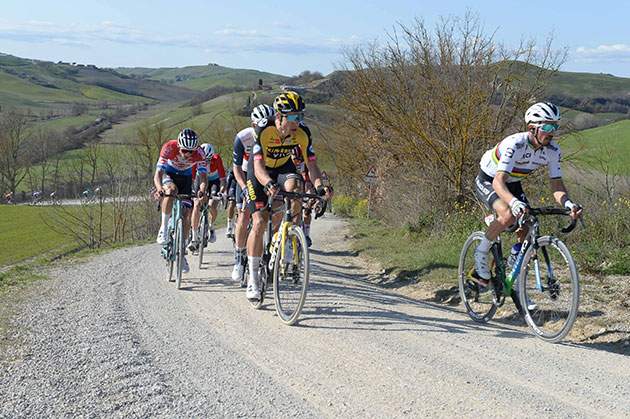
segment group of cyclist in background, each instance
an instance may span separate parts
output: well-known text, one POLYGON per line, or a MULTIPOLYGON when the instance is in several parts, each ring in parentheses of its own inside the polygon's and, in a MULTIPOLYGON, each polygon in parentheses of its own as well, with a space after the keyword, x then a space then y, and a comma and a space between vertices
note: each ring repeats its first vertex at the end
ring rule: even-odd
MULTIPOLYGON (((245 260, 249 265, 246 296, 250 301, 260 298, 257 276, 262 252, 263 234, 269 215, 269 210, 261 211, 266 205, 268 196, 276 196, 283 191, 316 191, 328 201, 332 198, 332 188, 323 184, 312 145, 311 133, 303 121, 305 105, 303 100, 295 91, 285 91, 276 97, 272 106, 264 104, 255 107, 251 113, 251 125, 238 132, 234 138, 233 166, 227 177, 221 158, 211 144, 200 144, 197 134, 191 129, 185 129, 178 135, 178 139, 167 142, 162 148, 154 176, 154 194, 156 199, 162 199, 161 210, 161 224, 157 239, 158 244, 166 245, 168 225, 174 198, 163 195, 189 194, 193 199, 185 199, 184 231, 191 231, 187 246, 190 251, 204 251, 199 246, 198 227, 202 205, 207 202, 209 195, 227 198, 227 223, 226 236, 234 239, 235 249, 235 264, 231 275, 233 280, 240 280, 244 274, 245 260)), ((303 227, 310 247, 310 217, 301 218, 301 201, 296 200, 291 204, 297 221, 303 227)), ((216 241, 215 225, 218 201, 213 199, 209 206, 209 243, 216 241)), ((184 256, 182 272, 189 272, 189 266, 184 256)))

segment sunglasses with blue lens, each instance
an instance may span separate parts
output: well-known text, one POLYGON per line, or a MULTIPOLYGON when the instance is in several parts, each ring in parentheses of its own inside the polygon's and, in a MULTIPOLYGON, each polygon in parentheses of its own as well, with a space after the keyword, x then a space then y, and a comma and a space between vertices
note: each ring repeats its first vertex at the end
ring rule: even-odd
POLYGON ((558 124, 540 124, 537 126, 543 130, 543 131, 548 132, 554 132, 558 130, 558 124))
POLYGON ((294 122, 299 121, 300 123, 303 119, 305 114, 301 113, 297 113, 299 114, 294 114, 286 115, 285 118, 290 122, 294 122))

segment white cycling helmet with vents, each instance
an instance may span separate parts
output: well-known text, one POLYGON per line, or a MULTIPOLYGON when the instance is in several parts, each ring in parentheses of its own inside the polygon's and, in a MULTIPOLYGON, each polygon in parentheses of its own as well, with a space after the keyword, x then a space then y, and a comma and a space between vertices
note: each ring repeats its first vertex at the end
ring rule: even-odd
POLYGON ((526 111, 525 116, 525 120, 527 124, 534 123, 544 122, 549 121, 553 121, 557 122, 561 120, 561 112, 557 106, 549 102, 540 102, 533 105, 526 111))
POLYGON ((275 110, 270 106, 266 104, 257 105, 253 110, 251 114, 251 118, 253 123, 257 124, 263 119, 268 119, 275 116, 275 110))

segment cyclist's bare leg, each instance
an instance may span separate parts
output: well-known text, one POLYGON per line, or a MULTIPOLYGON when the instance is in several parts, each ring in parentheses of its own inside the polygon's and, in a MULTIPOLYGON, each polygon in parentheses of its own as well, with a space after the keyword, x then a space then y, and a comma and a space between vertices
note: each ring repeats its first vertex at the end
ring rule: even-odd
MULTIPOLYGON (((293 221, 295 225, 301 225, 301 221, 302 205, 301 199, 294 199, 291 203, 291 208, 292 214, 296 214, 293 221)), ((302 182, 295 178, 290 178, 285 181, 284 186, 284 190, 291 192, 302 192, 302 182)), ((275 224, 275 218, 274 221, 275 224)))
POLYGON ((486 231, 486 236, 491 242, 495 239, 504 231, 515 222, 515 218, 512 214, 509 205, 500 199, 494 203, 494 209, 497 213, 497 217, 490 225, 486 231))
POLYGON ((192 212, 192 228, 195 233, 198 230, 200 221, 201 209, 202 202, 200 199, 196 198, 194 201, 192 212))
POLYGON ((228 201, 227 212, 227 216, 228 220, 232 220, 234 216, 236 204, 236 201, 232 199, 228 201))
POLYGON ((252 216, 252 228, 247 240, 247 251, 248 257, 261 257, 263 248, 263 235, 268 221, 269 211, 255 211, 252 216))
MULTIPOLYGON (((175 198, 169 197, 164 197, 162 201, 162 213, 170 215, 175 198)), ((168 182, 163 185, 165 195, 175 195, 178 193, 178 189, 176 185, 172 182, 168 182)))
POLYGON ((247 228, 249 222, 250 214, 250 210, 245 204, 245 210, 239 210, 240 212, 237 222, 235 236, 235 243, 237 248, 244 248, 247 243, 247 239, 248 235, 247 228))
POLYGON ((218 205, 218 201, 212 200, 209 206, 209 211, 208 215, 209 219, 209 223, 212 228, 214 228, 214 221, 216 220, 218 213, 218 208, 217 210, 218 205))

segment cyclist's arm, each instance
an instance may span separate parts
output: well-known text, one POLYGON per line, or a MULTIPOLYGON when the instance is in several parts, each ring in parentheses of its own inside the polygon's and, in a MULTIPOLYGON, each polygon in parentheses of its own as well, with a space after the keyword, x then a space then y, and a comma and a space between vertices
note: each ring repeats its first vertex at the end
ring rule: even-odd
MULTIPOLYGON (((551 179, 551 189, 554 197, 559 204, 563 206, 569 201, 568 193, 562 179, 551 179)), ((574 206, 571 210, 571 217, 578 219, 577 218, 583 213, 583 209, 577 210, 574 206)))
POLYGON ((154 177, 154 185, 156 189, 156 193, 160 194, 160 193, 164 191, 163 187, 162 186, 162 177, 164 173, 164 171, 163 170, 158 168, 155 172, 154 177))
POLYGON ((316 162, 314 161, 307 161, 306 164, 311 182, 316 189, 323 186, 326 192, 325 199, 328 200, 332 199, 333 193, 331 188, 324 186, 323 182, 321 178, 321 172, 316 162))
POLYGON ((259 183, 264 186, 268 184, 272 180, 268 173, 266 169, 265 164, 263 159, 255 159, 254 164, 254 173, 259 183))
POLYGON ((199 176, 200 180, 199 192, 203 193, 205 195, 207 191, 208 182, 207 177, 207 173, 205 172, 198 172, 197 175, 199 176))
POLYGON ((516 197, 508 190, 507 183, 510 175, 506 172, 500 171, 496 173, 496 174, 492 183, 493 189, 505 204, 510 205, 511 201, 516 197))
POLYGON ((241 188, 244 189, 246 188, 246 179, 245 174, 241 167, 236 167, 236 165, 233 169, 234 178, 241 188))
POLYGON ((226 192, 226 179, 225 177, 220 179, 220 188, 219 192, 222 194, 225 194, 226 192))

